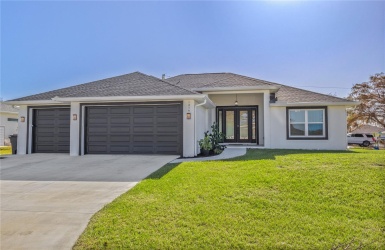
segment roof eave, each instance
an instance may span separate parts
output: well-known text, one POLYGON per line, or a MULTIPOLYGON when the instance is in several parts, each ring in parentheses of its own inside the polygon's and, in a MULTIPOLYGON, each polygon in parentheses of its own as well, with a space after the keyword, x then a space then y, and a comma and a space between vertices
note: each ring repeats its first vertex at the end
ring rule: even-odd
POLYGON ((49 105, 56 104, 56 105, 65 103, 66 104, 73 102, 85 102, 83 103, 92 102, 121 102, 128 101, 126 102, 135 101, 151 101, 184 100, 188 99, 191 100, 202 100, 206 98, 206 95, 200 94, 194 95, 175 95, 153 96, 117 96, 95 97, 55 97, 50 100, 37 100, 15 101, 7 101, 6 104, 17 105, 49 105))
POLYGON ((320 106, 355 106, 360 104, 360 102, 352 101, 341 102, 343 101, 339 102, 298 102, 294 103, 282 102, 270 103, 270 106, 273 107, 301 107, 320 106))
POLYGON ((190 90, 202 92, 219 91, 226 91, 245 90, 277 90, 280 88, 273 86, 243 86, 239 87, 213 87, 197 88, 193 88, 190 90))

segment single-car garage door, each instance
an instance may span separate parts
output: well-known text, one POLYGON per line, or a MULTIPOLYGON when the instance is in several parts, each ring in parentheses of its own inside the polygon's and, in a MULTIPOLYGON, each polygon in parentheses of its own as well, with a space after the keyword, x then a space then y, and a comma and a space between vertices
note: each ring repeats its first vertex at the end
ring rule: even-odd
POLYGON ((86 107, 86 132, 85 141, 86 153, 91 154, 182 154, 182 107, 181 103, 173 103, 171 104, 144 104, 120 106, 92 106, 86 107))
POLYGON ((33 109, 33 122, 32 127, 33 131, 33 153, 69 153, 70 143, 70 108, 48 108, 46 109, 33 109))

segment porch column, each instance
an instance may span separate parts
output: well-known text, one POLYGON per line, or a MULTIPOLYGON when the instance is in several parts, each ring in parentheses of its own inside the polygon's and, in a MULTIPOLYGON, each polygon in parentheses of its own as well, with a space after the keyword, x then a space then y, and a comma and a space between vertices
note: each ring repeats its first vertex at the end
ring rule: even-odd
POLYGON ((79 154, 79 144, 80 134, 79 130, 80 126, 80 104, 77 102, 71 102, 70 127, 70 156, 78 156, 79 154), (76 121, 75 118, 75 114, 76 116, 76 121))
POLYGON ((194 128, 195 122, 195 101, 193 100, 184 100, 183 103, 183 112, 182 116, 183 122, 183 157, 194 157, 195 151, 194 144, 195 146, 194 140, 195 142, 195 126, 194 128), (187 113, 191 113, 191 119, 187 119, 187 113))
POLYGON ((271 138, 270 119, 270 105, 269 107, 270 99, 270 92, 266 90, 266 91, 263 92, 264 114, 264 137, 264 147, 266 148, 270 148, 271 146, 271 138))
POLYGON ((22 105, 19 109, 18 122, 18 127, 17 132, 18 130, 17 145, 17 154, 20 155, 25 155, 27 152, 27 143, 28 125, 28 117, 29 119, 28 113, 28 109, 26 105, 22 105), (21 117, 24 117, 24 122, 21 122, 21 117))

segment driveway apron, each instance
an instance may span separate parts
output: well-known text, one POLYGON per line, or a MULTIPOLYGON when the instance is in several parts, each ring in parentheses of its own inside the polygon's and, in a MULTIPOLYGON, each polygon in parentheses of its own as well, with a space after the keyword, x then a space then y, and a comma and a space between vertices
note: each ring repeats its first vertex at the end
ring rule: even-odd
POLYGON ((137 184, 141 180, 178 156, 150 155, 89 155, 76 157, 60 154, 34 154, 22 156, 10 156, 1 160, 1 179, 0 183, 1 191, 1 234, 0 249, 71 249, 79 236, 85 229, 92 215, 116 198, 137 184))

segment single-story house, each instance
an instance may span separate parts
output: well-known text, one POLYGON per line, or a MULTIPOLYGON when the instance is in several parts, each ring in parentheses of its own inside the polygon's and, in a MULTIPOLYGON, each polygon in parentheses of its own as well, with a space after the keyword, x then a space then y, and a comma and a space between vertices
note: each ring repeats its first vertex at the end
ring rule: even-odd
POLYGON ((169 78, 158 78, 138 72, 128 74, 60 89, 7 101, 20 107, 19 115, 18 154, 45 153, 69 153, 73 156, 88 154, 174 154, 189 157, 195 156, 200 152, 198 142, 215 121, 219 124, 219 128, 225 135, 225 143, 234 144, 258 145, 262 148, 345 150, 347 145, 346 108, 358 103, 344 99, 231 73, 184 74, 169 78))
POLYGON ((10 143, 9 137, 10 135, 17 134, 18 124, 18 108, 11 105, 4 104, 1 100, 0 105, 0 146, 9 145, 10 143))

